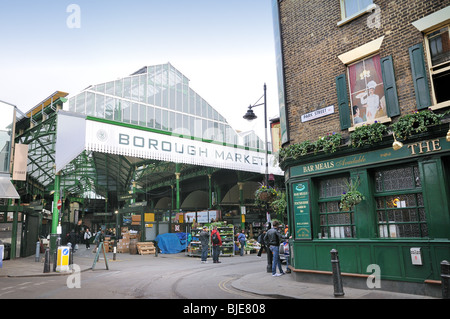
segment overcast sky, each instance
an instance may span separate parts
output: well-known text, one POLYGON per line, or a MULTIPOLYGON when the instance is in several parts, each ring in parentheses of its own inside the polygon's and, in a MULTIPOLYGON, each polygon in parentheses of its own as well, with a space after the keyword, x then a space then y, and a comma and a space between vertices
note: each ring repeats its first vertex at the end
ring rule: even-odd
POLYGON ((190 86, 222 115, 237 131, 253 129, 262 135, 264 125, 262 120, 264 115, 262 105, 254 110, 260 119, 250 124, 242 118, 250 104, 255 103, 263 94, 263 84, 267 83, 268 118, 278 116, 278 105, 272 11, 272 0, 130 0, 124 1, 82 0, 16 0, 12 1, 0 0, 0 99, 16 105, 24 112, 29 110, 57 90, 75 95, 88 86, 124 77, 147 65, 163 64, 169 62, 190 80, 190 86))

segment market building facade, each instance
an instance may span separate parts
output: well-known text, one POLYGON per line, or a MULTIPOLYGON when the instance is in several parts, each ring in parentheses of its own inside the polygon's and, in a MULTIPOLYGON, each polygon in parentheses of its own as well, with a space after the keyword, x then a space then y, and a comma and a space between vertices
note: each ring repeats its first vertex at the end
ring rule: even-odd
POLYGON ((124 227, 139 234, 139 241, 154 241, 159 234, 187 231, 193 223, 203 223, 220 220, 239 229, 244 228, 257 234, 266 220, 266 212, 254 205, 255 192, 267 174, 271 176, 271 184, 282 183, 283 173, 273 162, 273 154, 267 155, 272 164, 266 165, 266 149, 263 142, 252 132, 236 132, 222 116, 198 94, 189 87, 189 80, 169 63, 143 68, 124 78, 88 87, 81 92, 72 96, 65 92, 57 91, 15 121, 15 145, 27 145, 28 163, 24 180, 13 180, 19 196, 16 203, 3 203, 0 224, 9 230, 2 234, 12 245, 12 258, 33 254, 39 236, 50 236, 50 245, 73 229, 111 229, 112 233, 120 232, 124 227), (23 238, 28 229, 34 229, 29 240, 23 238))
POLYGON ((330 280, 332 267, 330 250, 337 249, 345 284, 367 287, 367 282, 380 275, 382 288, 440 296, 441 262, 450 259, 450 139, 449 121, 450 99, 448 92, 450 81, 450 1, 326 1, 320 5, 300 1, 273 0, 278 65, 282 148, 280 152, 281 167, 284 171, 289 202, 289 226, 293 237, 291 241, 292 269, 298 279, 330 280))

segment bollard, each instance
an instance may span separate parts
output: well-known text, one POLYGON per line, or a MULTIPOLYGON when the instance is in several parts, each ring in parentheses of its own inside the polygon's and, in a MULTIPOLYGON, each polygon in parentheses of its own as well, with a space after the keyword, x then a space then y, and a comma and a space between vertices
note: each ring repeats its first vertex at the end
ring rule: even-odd
POLYGON ((43 272, 45 273, 49 273, 50 271, 50 249, 48 248, 46 248, 45 253, 44 270, 43 272))
POLYGON ((116 252, 117 248, 115 244, 113 247, 113 259, 115 262, 116 258, 116 252))
POLYGON ((57 266, 57 258, 58 248, 61 244, 61 239, 59 234, 58 233, 58 238, 56 240, 56 247, 53 255, 54 260, 53 267, 53 272, 56 272, 57 266))
POLYGON ((271 273, 272 272, 273 256, 272 252, 269 247, 270 246, 266 246, 267 256, 267 265, 266 269, 267 273, 271 273))
POLYGON ((335 297, 340 296, 344 296, 341 273, 340 272, 340 266, 339 261, 338 252, 335 248, 330 251, 331 255, 331 259, 333 274, 334 295, 335 297))
POLYGON ((73 248, 71 249, 69 249, 69 269, 72 269, 73 261, 73 248))
POLYGON ((40 260, 40 241, 37 241, 36 246, 35 262, 39 262, 40 260))
POLYGON ((442 298, 445 299, 450 299, 450 263, 445 260, 441 262, 441 276, 442 284, 441 282, 442 288, 442 298))

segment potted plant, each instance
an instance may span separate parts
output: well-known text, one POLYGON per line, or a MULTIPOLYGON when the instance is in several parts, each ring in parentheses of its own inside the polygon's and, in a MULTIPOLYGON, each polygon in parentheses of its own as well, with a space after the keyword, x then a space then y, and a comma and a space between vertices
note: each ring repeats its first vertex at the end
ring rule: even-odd
POLYGON ((287 206, 286 193, 282 191, 281 190, 278 194, 277 198, 270 203, 270 206, 276 214, 277 217, 281 219, 285 216, 287 210, 287 206))
POLYGON ((325 153, 334 153, 341 144, 342 139, 342 135, 338 133, 332 132, 334 133, 327 133, 324 137, 319 137, 317 141, 312 142, 308 140, 302 142, 290 145, 281 149, 278 154, 279 160, 280 162, 285 160, 289 158, 297 159, 310 153, 316 154, 321 151, 325 153))
POLYGON ((434 113, 431 109, 426 109, 428 110, 416 111, 401 117, 396 123, 392 124, 392 128, 394 133, 396 137, 402 140, 406 140, 410 135, 417 134, 427 132, 429 126, 436 125, 440 124, 442 119, 446 113, 442 114, 438 114, 434 113))
POLYGON ((332 153, 336 151, 338 146, 341 144, 341 140, 342 138, 341 134, 339 134, 334 132, 332 133, 328 133, 324 136, 319 138, 314 144, 314 153, 316 153, 320 151, 322 151, 326 153, 332 153))
POLYGON ((376 121, 372 124, 364 124, 361 126, 356 127, 354 131, 351 135, 351 145, 354 147, 360 147, 366 145, 373 145, 374 143, 382 141, 383 137, 388 134, 387 126, 379 122, 376 121))
POLYGON ((360 183, 359 178, 355 181, 351 180, 349 184, 347 182, 348 190, 341 195, 341 197, 340 208, 344 211, 348 211, 352 209, 352 207, 358 204, 363 200, 365 199, 361 192, 360 193, 357 189, 360 183))

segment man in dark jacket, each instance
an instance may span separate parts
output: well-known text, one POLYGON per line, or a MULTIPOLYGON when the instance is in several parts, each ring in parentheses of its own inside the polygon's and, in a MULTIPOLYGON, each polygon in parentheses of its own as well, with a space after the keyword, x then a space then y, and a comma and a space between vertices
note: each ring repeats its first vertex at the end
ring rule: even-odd
POLYGON ((203 226, 203 230, 200 232, 199 239, 201 243, 201 263, 206 263, 207 261, 208 252, 209 246, 209 234, 207 230, 208 229, 207 226, 203 226))
POLYGON ((281 265, 281 261, 279 255, 279 246, 283 237, 279 232, 278 229, 279 224, 278 221, 274 221, 271 229, 268 230, 264 238, 265 241, 273 255, 272 266, 272 276, 277 277, 285 274, 282 269, 281 265), (277 266, 280 272, 279 275, 276 271, 277 266))

